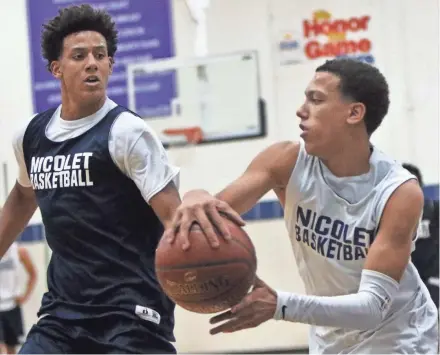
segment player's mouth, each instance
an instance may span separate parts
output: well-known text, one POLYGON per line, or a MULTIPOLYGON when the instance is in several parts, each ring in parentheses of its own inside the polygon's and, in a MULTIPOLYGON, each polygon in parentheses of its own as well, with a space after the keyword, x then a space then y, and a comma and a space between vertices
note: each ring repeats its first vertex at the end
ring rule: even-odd
POLYGON ((88 76, 84 81, 85 82, 87 86, 95 86, 99 85, 100 81, 98 77, 94 75, 90 75, 92 76, 88 76))
POLYGON ((299 127, 301 129, 302 133, 300 135, 301 138, 304 138, 307 134, 308 129, 302 124, 300 124, 299 127))

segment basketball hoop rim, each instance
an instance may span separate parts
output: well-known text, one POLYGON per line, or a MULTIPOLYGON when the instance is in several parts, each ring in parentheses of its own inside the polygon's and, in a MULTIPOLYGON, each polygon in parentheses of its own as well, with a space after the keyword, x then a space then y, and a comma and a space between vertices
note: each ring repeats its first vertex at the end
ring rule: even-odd
POLYGON ((184 136, 187 142, 187 145, 197 145, 203 141, 203 130, 198 126, 192 126, 194 127, 177 128, 175 129, 171 128, 163 130, 162 133, 169 136, 184 136))

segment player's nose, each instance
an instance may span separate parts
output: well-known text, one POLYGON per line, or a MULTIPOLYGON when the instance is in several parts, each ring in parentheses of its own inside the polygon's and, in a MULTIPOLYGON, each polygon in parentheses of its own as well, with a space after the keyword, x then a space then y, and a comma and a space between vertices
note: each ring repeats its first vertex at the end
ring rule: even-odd
POLYGON ((97 70, 98 66, 97 65, 97 61, 95 57, 91 52, 87 57, 86 70, 88 71, 93 70, 91 71, 97 70))
POLYGON ((305 104, 304 104, 300 106, 296 112, 296 115, 303 120, 308 118, 308 113, 306 109, 305 104))

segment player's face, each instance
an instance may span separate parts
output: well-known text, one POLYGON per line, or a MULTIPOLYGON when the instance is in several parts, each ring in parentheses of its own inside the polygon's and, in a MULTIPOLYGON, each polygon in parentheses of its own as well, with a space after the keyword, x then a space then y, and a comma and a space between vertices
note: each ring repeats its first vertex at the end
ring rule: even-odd
POLYGON ((112 71, 113 59, 108 56, 107 46, 105 38, 100 33, 92 31, 81 31, 65 37, 61 56, 59 60, 52 63, 52 71, 55 77, 61 80, 63 92, 69 97, 84 103, 102 99, 106 94, 106 90, 108 78, 112 71))
POLYGON ((300 123, 301 135, 305 143, 306 150, 309 154, 324 157, 339 146, 338 142, 343 134, 346 134, 347 120, 349 118, 352 107, 352 103, 347 100, 341 95, 339 87, 340 79, 336 75, 326 72, 317 72, 305 91, 305 101, 301 107, 297 110, 297 116, 301 119, 300 123))

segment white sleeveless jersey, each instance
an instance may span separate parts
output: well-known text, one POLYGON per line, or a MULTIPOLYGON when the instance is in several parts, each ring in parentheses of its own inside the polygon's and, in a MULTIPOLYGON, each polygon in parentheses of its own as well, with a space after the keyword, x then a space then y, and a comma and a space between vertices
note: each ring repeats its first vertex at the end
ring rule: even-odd
MULTIPOLYGON (((317 158, 307 154, 301 139, 299 156, 286 189, 285 212, 285 219, 300 275, 304 283, 307 294, 321 296, 335 296, 356 293, 359 287, 362 271, 368 251, 375 237, 384 207, 392 193, 403 183, 415 177, 398 164, 373 147, 370 162, 370 171, 366 174, 359 176, 338 178, 317 158)), ((437 352, 438 340, 437 311, 413 264, 409 263, 401 280, 399 293, 393 302, 387 317, 378 328, 366 331, 316 326, 310 327, 310 353, 396 353, 400 352, 415 353, 437 352)))
POLYGON ((4 256, 0 259, 0 311, 7 311, 15 308, 16 304, 15 299, 18 295, 18 279, 19 281, 18 272, 19 261, 18 246, 16 243, 13 243, 4 256))

